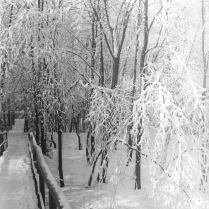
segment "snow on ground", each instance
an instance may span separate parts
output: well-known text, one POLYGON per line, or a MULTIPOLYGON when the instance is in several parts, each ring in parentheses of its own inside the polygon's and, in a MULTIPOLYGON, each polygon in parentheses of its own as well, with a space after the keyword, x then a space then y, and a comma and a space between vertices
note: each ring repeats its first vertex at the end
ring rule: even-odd
MULTIPOLYGON (((137 192, 134 188, 134 164, 135 160, 126 167, 126 155, 127 151, 126 147, 122 147, 118 146, 117 153, 110 156, 111 161, 108 170, 108 182, 104 184, 98 183, 96 181, 97 173, 99 169, 100 159, 95 170, 94 177, 92 184, 92 187, 87 188, 87 183, 93 166, 87 164, 85 154, 85 150, 78 150, 78 141, 75 133, 63 133, 63 168, 65 183, 63 191, 73 208, 78 209, 105 209, 110 208, 114 205, 121 209, 134 209, 138 208, 143 209, 154 209, 159 207, 156 204, 149 196, 148 188, 150 183, 148 179, 148 170, 145 159, 143 160, 142 167, 142 189, 137 192), (115 168, 120 167, 122 172, 115 168)), ((58 160, 57 149, 53 149, 53 159, 46 157, 46 161, 48 164, 50 169, 57 180, 58 180, 58 160)), ((83 148, 85 148, 86 133, 81 134, 83 148)), ((55 140, 57 143, 57 138, 55 133, 55 140)))

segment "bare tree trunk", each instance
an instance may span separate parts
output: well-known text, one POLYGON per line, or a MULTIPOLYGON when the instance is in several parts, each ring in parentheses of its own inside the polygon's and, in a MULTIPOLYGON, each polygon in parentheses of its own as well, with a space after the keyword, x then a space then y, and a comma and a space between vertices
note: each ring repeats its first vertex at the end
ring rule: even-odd
POLYGON ((78 122, 77 123, 76 119, 74 119, 75 128, 76 132, 78 138, 79 150, 82 150, 82 147, 80 134, 78 122))
MULTIPOLYGON (((131 104, 130 111, 132 115, 133 110, 134 94, 135 96, 136 86, 137 69, 137 64, 138 58, 137 60, 139 48, 139 28, 141 24, 140 9, 140 3, 141 1, 139 0, 138 12, 137 29, 136 43, 135 56, 134 61, 134 65, 133 86, 131 98, 131 104)), ((129 148, 131 148, 133 144, 133 140, 131 135, 131 131, 133 127, 133 122, 128 128, 128 143, 129 147, 128 150, 128 160, 126 166, 128 166, 130 161, 132 160, 133 151, 134 150, 129 148)))
POLYGON ((88 186, 91 186, 91 184, 93 177, 94 172, 96 164, 100 155, 102 154, 102 150, 100 150, 100 151, 95 159, 93 163, 92 171, 88 182, 88 186))
POLYGON ((62 164, 62 133, 61 128, 60 119, 58 119, 58 163, 59 161, 58 166, 59 173, 60 183, 60 187, 64 187, 65 186, 64 183, 63 169, 62 164))
MULTIPOLYGON (((60 91, 59 86, 55 85, 55 95, 53 95, 57 98, 59 106, 58 108, 59 108, 58 112, 55 117, 56 119, 57 128, 58 140, 58 167, 60 182, 60 187, 64 187, 65 186, 64 183, 63 171, 62 160, 62 136, 63 124, 62 120, 63 116, 62 113, 64 108, 63 103, 61 99, 61 95, 60 91)), ((58 83, 58 79, 56 73, 56 66, 55 66, 54 70, 54 74, 56 82, 57 83, 58 83)))
POLYGON ((91 164, 90 163, 90 134, 89 130, 87 134, 86 145, 86 155, 87 163, 91 164))
MULTIPOLYGON (((36 94, 38 97, 36 101, 39 105, 39 118, 40 122, 41 136, 41 146, 42 152, 45 156, 46 152, 46 142, 44 130, 44 114, 43 112, 44 110, 42 97, 39 96, 41 90, 39 88, 39 94, 36 94)), ((44 68, 44 60, 43 60, 40 58, 39 57, 38 64, 38 83, 41 80, 43 80, 43 76, 42 74, 45 69, 44 68)), ((43 12, 44 6, 44 0, 38 0, 38 10, 41 12, 43 12)), ((40 41, 40 34, 42 29, 43 31, 43 27, 42 23, 39 23, 38 28, 39 33, 38 34, 38 41, 40 41)))
POLYGON ((71 118, 70 128, 69 132, 73 132, 74 119, 74 118, 75 117, 71 118))
MULTIPOLYGON (((28 120, 27 112, 25 110, 25 115, 24 119, 25 117, 24 128, 24 132, 28 132, 29 131, 28 120)), ((13 125, 14 125, 14 124, 13 123, 13 125)))
POLYGON ((6 107, 5 102, 2 104, 3 114, 4 127, 6 130, 7 125, 6 114, 6 107))
POLYGON ((104 63, 103 48, 103 40, 102 29, 100 25, 100 33, 101 37, 100 44, 100 85, 103 86, 104 86, 104 63))
POLYGON ((45 135, 44 120, 42 116, 40 124, 41 130, 41 144, 42 152, 45 156, 46 154, 46 139, 45 135))
POLYGON ((116 86, 118 82, 119 71, 120 65, 120 55, 117 55, 119 56, 113 58, 113 71, 112 80, 111 89, 114 89, 116 86))
POLYGON ((75 129, 78 139, 78 144, 79 150, 82 150, 81 137, 80 138, 79 124, 79 120, 80 119, 76 120, 75 113, 73 105, 72 104, 73 116, 71 121, 71 125, 72 125, 70 129, 72 132, 71 128, 72 129, 74 125, 75 129))
MULTIPOLYGON (((202 0, 202 28, 203 26, 202 33, 202 50, 203 66, 204 70, 203 83, 203 88, 206 88, 207 74, 207 63, 205 51, 205 29, 206 25, 205 20, 205 5, 204 0, 202 0)), ((203 93, 203 96, 205 96, 205 90, 203 93)))
POLYGON ((107 154, 108 150, 107 147, 104 147, 104 150, 102 152, 102 157, 100 166, 102 167, 102 175, 100 178, 100 173, 98 173, 97 180, 97 181, 101 181, 102 183, 106 183, 107 172, 108 166, 108 155, 107 157, 108 152, 107 154))
MULTIPOLYGON (((148 1, 150 0, 145 0, 144 9, 144 42, 142 51, 140 61, 140 76, 144 77, 146 71, 145 70, 145 60, 148 43, 148 7, 148 1)), ((136 157, 135 174, 136 172, 136 189, 141 189, 141 157, 140 153, 141 151, 141 147, 140 143, 142 135, 142 129, 143 128, 139 127, 139 134, 137 137, 137 150, 140 152, 137 152, 136 157)))
MULTIPOLYGON (((58 102, 58 113, 57 111, 55 117, 56 123, 55 121, 56 125, 55 127, 58 135, 58 167, 60 182, 60 187, 64 187, 65 186, 64 181, 63 171, 62 160, 62 139, 63 123, 62 118, 63 120, 64 105, 61 96, 62 96, 62 92, 59 88, 59 81, 60 81, 58 77, 57 72, 56 70, 60 70, 58 68, 57 62, 55 65, 54 63, 54 77, 55 81, 54 96, 58 102)), ((54 35, 53 42, 53 46, 55 49, 57 38, 57 32, 56 30, 54 35)), ((63 1, 61 0, 59 2, 59 10, 62 6, 63 1)))
POLYGON ((135 182, 135 189, 141 189, 141 153, 140 155, 141 149, 141 145, 138 144, 138 142, 139 144, 141 139, 141 135, 140 133, 137 137, 137 143, 136 147, 137 149, 136 155, 135 170, 136 181, 135 182))
POLYGON ((10 108, 11 110, 10 101, 10 95, 7 100, 7 116, 8 124, 8 128, 11 129, 11 115, 10 108))
MULTIPOLYGON (((202 49, 203 67, 203 88, 206 88, 207 78, 207 63, 205 49, 205 29, 206 25, 205 16, 205 1, 203 0, 201 1, 202 23, 202 49)), ((208 160, 207 153, 206 154, 203 148, 202 150, 202 161, 201 165, 202 169, 202 173, 201 186, 204 186, 204 182, 207 182, 208 171, 208 167, 207 164, 208 160)), ((204 140, 202 146, 206 149, 207 149, 208 139, 205 143, 204 140)), ((205 101, 206 92, 204 91, 202 95, 203 97, 203 101, 205 101)))
POLYGON ((91 136, 91 157, 92 157, 95 151, 95 138, 92 134, 91 136))
MULTIPOLYGON (((108 162, 109 160, 107 155, 108 151, 108 147, 106 146, 105 146, 102 152, 101 167, 102 165, 102 176, 101 180, 104 184, 106 181, 107 174, 108 162)), ((111 89, 114 89, 116 86, 118 82, 119 71, 120 63, 120 55, 118 55, 117 58, 112 59, 114 60, 113 67, 113 73, 112 80, 111 89)), ((98 180, 100 180, 100 177, 98 173, 97 181, 98 180)), ((115 149, 117 149, 116 143, 115 145, 115 149)))
MULTIPOLYGON (((36 142, 39 143, 39 121, 38 106, 37 93, 36 80, 34 83, 34 101, 35 115, 35 123, 36 131, 36 135, 35 139, 36 137, 36 142)), ((35 78, 34 78, 35 80, 37 79, 35 78)))
POLYGON ((32 63, 33 80, 32 84, 33 94, 34 111, 35 117, 34 123, 35 127, 35 133, 36 133, 35 135, 36 143, 39 144, 39 117, 38 108, 39 110, 38 105, 38 99, 37 82, 38 79, 37 78, 35 66, 34 57, 34 53, 33 40, 33 36, 31 36, 31 46, 30 51, 31 49, 30 55, 32 63))
MULTIPOLYGON (((95 40, 97 35, 97 27, 95 31, 95 22, 96 22, 95 18, 95 14, 93 12, 91 19, 92 17, 92 34, 91 47, 92 51, 91 60, 91 78, 93 82, 94 77, 94 73, 92 69, 94 69, 95 65, 95 56, 96 44, 95 40)), ((95 139, 93 135, 92 134, 92 128, 90 123, 89 125, 89 129, 87 134, 86 143, 86 154, 87 162, 90 162, 90 153, 92 157, 92 154, 95 150, 95 139)), ((89 97, 91 101, 91 97, 93 91, 91 88, 90 96, 89 97)), ((89 101, 90 104, 92 102, 90 101, 89 101)))

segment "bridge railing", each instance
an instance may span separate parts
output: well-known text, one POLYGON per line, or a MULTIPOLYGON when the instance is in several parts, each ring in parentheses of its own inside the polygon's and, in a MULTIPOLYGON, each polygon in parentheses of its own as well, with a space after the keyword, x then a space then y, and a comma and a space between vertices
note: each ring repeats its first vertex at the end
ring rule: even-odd
POLYGON ((8 146, 7 131, 3 131, 5 132, 1 132, 0 135, 0 156, 2 156, 4 151, 6 150, 8 146))
POLYGON ((36 193, 38 198, 38 205, 41 209, 45 208, 45 184, 47 185, 49 193, 49 209, 72 209, 63 193, 61 189, 58 185, 48 167, 44 158, 40 147, 38 146, 32 133, 30 133, 29 136, 29 148, 31 160, 33 176, 34 177, 36 193))

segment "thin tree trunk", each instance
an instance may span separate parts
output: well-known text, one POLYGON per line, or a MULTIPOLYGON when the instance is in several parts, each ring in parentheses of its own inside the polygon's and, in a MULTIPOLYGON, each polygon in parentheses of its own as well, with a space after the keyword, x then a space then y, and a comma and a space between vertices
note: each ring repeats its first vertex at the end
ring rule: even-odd
MULTIPOLYGON (((93 13, 92 22, 92 35, 91 46, 92 50, 91 61, 91 69, 93 69, 94 69, 95 65, 95 56, 94 58, 95 54, 96 46, 95 37, 96 39, 95 30, 95 18, 93 13)), ((94 74, 93 70, 91 70, 91 78, 93 82, 94 79, 94 74)))
POLYGON ((82 150, 81 138, 80 135, 78 121, 77 123, 76 119, 74 119, 75 128, 78 139, 79 150, 82 150))
POLYGON ((6 115, 6 108, 5 101, 2 105, 3 113, 3 118, 5 130, 7 128, 7 124, 6 115))
MULTIPOLYGON (((202 0, 202 28, 203 26, 202 33, 202 50, 203 66, 204 70, 203 83, 203 88, 206 88, 207 74, 207 63, 205 51, 205 29, 206 25, 205 20, 205 5, 204 0, 202 0)), ((203 93, 203 96, 205 96, 205 90, 203 93)))
MULTIPOLYGON (((95 38, 96 40, 97 31, 97 27, 95 32, 95 16, 93 13, 92 18, 92 41, 91 39, 92 45, 91 43, 92 50, 91 65, 91 69, 93 69, 95 68, 95 59, 96 45, 95 38)), ((89 124, 90 128, 89 129, 89 133, 88 131, 89 138, 88 138, 85 140, 89 140, 89 139, 90 137, 90 144, 91 156, 91 158, 95 150, 95 139, 93 135, 92 134, 92 129, 91 124, 89 124)), ((94 74, 93 70, 91 70, 91 76, 92 82, 94 78, 94 74)), ((88 154, 89 150, 89 149, 90 148, 86 147, 86 151, 88 148, 88 151, 85 153, 88 154)), ((93 91, 91 88, 90 97, 90 99, 93 91)), ((89 157, 89 156, 86 155, 87 159, 87 162, 89 157)), ((85 143, 87 144, 85 145, 89 144, 89 141, 85 143)))
POLYGON ((100 27, 100 33, 101 37, 100 44, 100 85, 103 86, 104 86, 104 63, 103 48, 103 38, 101 26, 100 27))
POLYGON ((69 132, 71 132, 72 134, 73 130, 74 118, 75 117, 71 118, 70 128, 69 132))
POLYGON ((35 115, 35 122, 36 132, 36 136, 35 139, 36 137, 36 142, 39 143, 39 120, 38 107, 38 103, 37 98, 36 94, 37 96, 36 91, 36 83, 35 85, 34 92, 35 90, 34 97, 34 101, 35 115))
MULTIPOLYGON (((140 76, 143 77, 144 77, 146 71, 145 70, 145 62, 146 54, 148 43, 148 7, 148 0, 145 0, 144 9, 144 42, 142 51, 140 61, 140 76)), ((136 153, 136 163, 135 167, 136 181, 136 189, 141 189, 141 155, 140 157, 141 145, 140 145, 142 134, 142 129, 143 128, 139 127, 139 133, 137 137, 137 150, 140 151, 136 153)), ((142 122, 141 125, 142 127, 142 122)), ((142 83, 141 85, 143 85, 142 83)))
POLYGON ((86 142, 86 154, 87 162, 91 163, 90 160, 91 156, 92 158, 95 151, 95 138, 92 133, 92 127, 91 124, 88 130, 86 142))
POLYGON ((90 163, 90 139, 89 141, 90 136, 90 132, 88 130, 86 141, 86 155, 87 163, 91 164, 90 163))
POLYGON ((39 110, 38 105, 38 101, 37 94, 38 96, 37 85, 37 77, 35 68, 34 55, 33 38, 33 36, 31 36, 31 46, 30 51, 31 49, 30 55, 32 63, 32 67, 33 77, 34 80, 32 81, 33 97, 34 108, 35 120, 34 119, 35 130, 36 136, 35 134, 36 143, 39 144, 39 119, 38 108, 39 110))
MULTIPOLYGON (((55 85, 55 97, 57 97, 57 99, 60 105, 59 106, 60 110, 59 108, 58 112, 56 116, 57 124, 58 143, 58 167, 60 182, 60 187, 64 187, 65 186, 64 183, 63 171, 62 164, 62 124, 62 118, 63 104, 61 100, 60 90, 59 89, 57 85, 55 85)), ((56 72, 54 72, 56 82, 58 83, 58 78, 57 80, 56 72)), ((55 66, 55 68, 54 71, 56 68, 55 66)))
MULTIPOLYGON (((102 168, 102 178, 101 180, 104 184, 106 181, 107 174, 108 162, 109 160, 107 156, 108 151, 108 147, 106 146, 105 145, 103 152, 102 150, 102 154, 101 165, 103 165, 102 168)), ((118 56, 118 57, 114 59, 113 69, 113 73, 111 89, 114 89, 116 87, 118 80, 119 72, 119 68, 120 56, 118 56)), ((100 179, 100 177, 96 178, 99 179, 100 179)), ((115 147, 116 149, 116 145, 115 143, 115 147)))
POLYGON ((11 128, 11 120, 10 107, 11 109, 10 102, 10 97, 9 95, 7 102, 7 109, 8 109, 7 113, 8 127, 10 130, 11 128))
POLYGON ((113 63, 113 73, 112 80, 111 89, 114 89, 116 86, 118 82, 119 71, 120 65, 120 55, 119 55, 115 58, 114 56, 113 63))
POLYGON ((15 111, 13 111, 13 125, 15 125, 15 111))
MULTIPOLYGON (((202 21, 202 50, 203 68, 203 88, 206 88, 207 78, 207 63, 205 51, 205 29, 206 25, 205 16, 205 1, 203 0, 201 2, 202 21)), ((206 154, 203 148, 202 150, 202 161, 201 165, 202 169, 202 173, 201 186, 203 186, 205 181, 206 183, 207 181, 207 175, 208 171, 207 164, 208 159, 207 156, 207 152, 206 154)), ((207 139, 205 143, 204 140, 202 145, 206 150, 207 148, 208 140, 207 139)), ((202 95, 203 97, 203 101, 205 101, 206 92, 204 91, 202 95)))
POLYGON ((136 152, 136 156, 135 171, 136 180, 135 183, 135 189, 141 189, 141 153, 140 155, 141 151, 141 145, 137 144, 140 143, 141 138, 141 134, 140 133, 137 137, 137 143, 136 147, 138 152, 136 152))
MULTIPOLYGON (((25 119, 25 123, 24 128, 24 132, 28 132, 29 130, 28 122, 28 118, 26 116, 25 119)), ((13 123, 13 125, 14 125, 14 124, 13 123)))
POLYGON ((92 157, 95 151, 95 138, 92 134, 91 136, 91 157, 92 157))
POLYGON ((100 173, 98 173, 97 179, 98 183, 100 181, 102 181, 102 183, 106 183, 107 172, 108 166, 108 159, 109 161, 107 154, 108 151, 106 146, 102 152, 102 157, 100 166, 102 167, 102 175, 100 178, 100 173))
MULTIPOLYGON (((138 13, 137 28, 136 45, 135 54, 134 63, 133 80, 133 88, 131 94, 131 104, 130 111, 132 115, 133 110, 134 94, 135 96, 136 86, 137 69, 137 64, 138 58, 137 60, 139 48, 139 28, 141 24, 140 9, 140 3, 141 1, 139 0, 138 13)), ((134 150, 129 148, 132 147, 133 143, 133 140, 131 135, 131 131, 133 127, 133 123, 131 123, 131 124, 128 128, 128 146, 129 144, 128 153, 128 160, 126 166, 128 166, 130 161, 132 160, 133 151, 134 150)))
POLYGON ((79 121, 76 121, 75 113, 73 105, 72 106, 73 113, 72 122, 72 127, 74 124, 75 129, 78 139, 78 144, 79 150, 82 150, 82 147, 80 134, 79 129, 79 121))
POLYGON ((91 186, 91 184, 93 177, 94 172, 96 164, 100 155, 102 154, 102 150, 100 150, 100 151, 95 159, 93 163, 92 171, 88 182, 88 186, 91 186))
MULTIPOLYGON (((62 118, 62 113, 64 110, 64 105, 62 100, 61 99, 61 92, 58 85, 59 81, 58 77, 56 73, 56 70, 58 70, 57 62, 54 66, 54 74, 55 84, 54 95, 58 102, 58 112, 55 117, 57 121, 56 123, 57 125, 58 142, 58 167, 60 182, 60 187, 64 187, 64 180, 62 164, 62 125, 63 127, 62 118)), ((53 42, 53 46, 55 49, 56 41, 56 33, 57 35, 56 31, 54 37, 53 42)), ((63 1, 61 0, 59 2, 59 9, 61 8, 63 1)))
POLYGON ((42 116, 40 125, 41 127, 41 146, 42 152, 45 156, 46 154, 46 139, 45 135, 44 120, 42 116))
MULTIPOLYGON (((46 152, 45 145, 44 140, 45 142, 44 131, 44 127, 43 114, 42 112, 43 108, 41 104, 42 104, 42 98, 40 98, 39 93, 40 95, 40 90, 39 88, 37 93, 37 86, 35 86, 36 96, 35 100, 36 110, 37 111, 36 114, 36 132, 37 130, 36 134, 38 138, 38 142, 39 140, 39 125, 40 123, 41 131, 41 146, 42 152, 45 156, 46 152)), ((38 76, 37 81, 38 83, 41 78, 41 73, 43 69, 42 70, 41 61, 39 57, 38 64, 38 76)), ((42 12, 43 10, 43 0, 38 0, 38 10, 42 12)), ((42 27, 40 22, 38 25, 38 41, 40 41, 40 34, 42 27)))
POLYGON ((60 187, 64 187, 65 186, 64 183, 63 169, 62 166, 62 133, 61 128, 60 119, 58 119, 58 167, 60 182, 60 187))

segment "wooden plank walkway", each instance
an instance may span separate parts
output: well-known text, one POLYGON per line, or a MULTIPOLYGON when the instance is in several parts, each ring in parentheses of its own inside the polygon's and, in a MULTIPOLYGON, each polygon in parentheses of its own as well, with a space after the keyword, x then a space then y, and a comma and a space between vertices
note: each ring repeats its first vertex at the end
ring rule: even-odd
POLYGON ((2 157, 0 157, 0 209, 37 209, 37 198, 35 192, 34 182, 33 180, 30 161, 28 145, 28 136, 23 133, 24 120, 20 119, 16 119, 15 125, 12 131, 9 132, 8 136, 8 140, 9 144, 8 148, 4 153, 2 157))

